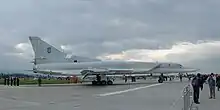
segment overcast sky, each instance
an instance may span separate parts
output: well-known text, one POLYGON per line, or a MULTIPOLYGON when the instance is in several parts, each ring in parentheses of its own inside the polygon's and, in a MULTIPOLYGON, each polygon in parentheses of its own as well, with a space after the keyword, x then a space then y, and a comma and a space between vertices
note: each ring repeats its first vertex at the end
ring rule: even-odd
POLYGON ((32 60, 33 55, 31 47, 27 37, 31 35, 38 36, 59 48, 63 48, 68 53, 85 56, 94 57, 105 59, 120 59, 131 60, 154 61, 169 61, 181 63, 187 66, 191 66, 202 69, 204 71, 220 72, 220 10, 220 0, 18 0, 0 0, 0 48, 1 52, 0 57, 0 69, 23 69, 32 68, 32 64, 28 63, 32 60))

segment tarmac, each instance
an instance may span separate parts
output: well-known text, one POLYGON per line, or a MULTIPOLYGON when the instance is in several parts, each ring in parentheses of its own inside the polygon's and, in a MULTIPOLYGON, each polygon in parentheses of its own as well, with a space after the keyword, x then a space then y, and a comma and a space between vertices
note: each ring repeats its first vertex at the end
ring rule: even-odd
MULTIPOLYGON (((155 81, 142 80, 135 83, 130 83, 118 82, 114 85, 108 86, 92 86, 88 84, 66 85, 44 85, 41 87, 37 87, 36 85, 28 86, 10 87, 12 86, 0 86, 0 110, 63 110, 68 110, 72 109, 77 110, 182 110, 183 105, 182 94, 182 90, 184 86, 188 84, 188 81, 181 82, 177 81, 166 82, 161 84, 159 84, 155 81)), ((217 96, 215 100, 209 100, 208 97, 207 91, 204 87, 204 91, 202 92, 201 103, 198 107, 201 108, 209 108, 209 106, 216 107, 219 103, 218 97, 220 97, 220 93, 216 94, 217 96)), ((211 110, 217 110, 216 108, 211 110)))
POLYGON ((198 108, 198 110, 220 110, 220 91, 217 91, 217 88, 216 91, 216 99, 209 99, 209 88, 207 84, 206 85, 205 83, 204 88, 201 92, 200 97, 200 104, 195 106, 199 107, 198 108))

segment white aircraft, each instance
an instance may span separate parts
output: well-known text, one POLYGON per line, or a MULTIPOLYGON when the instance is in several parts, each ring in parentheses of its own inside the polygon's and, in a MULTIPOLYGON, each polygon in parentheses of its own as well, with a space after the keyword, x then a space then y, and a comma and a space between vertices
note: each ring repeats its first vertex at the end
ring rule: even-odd
MULTIPOLYGON (((34 72, 53 71, 53 72, 58 71, 75 71, 80 72, 82 76, 81 78, 82 80, 91 75, 95 75, 96 77, 97 78, 92 81, 92 84, 112 85, 113 83, 113 78, 108 76, 119 75, 123 75, 126 73, 133 74, 131 75, 140 74, 145 74, 164 73, 162 74, 171 73, 183 73, 194 72, 198 70, 198 69, 183 67, 183 65, 176 63, 162 63, 148 62, 126 61, 104 61, 97 59, 90 58, 78 56, 76 56, 66 57, 69 56, 65 53, 60 51, 54 47, 37 37, 30 36, 29 39, 32 45, 33 50, 35 55, 34 61, 33 63, 38 67, 34 67, 33 70, 34 72)), ((159 79, 158 82, 162 83, 164 81, 159 79)))

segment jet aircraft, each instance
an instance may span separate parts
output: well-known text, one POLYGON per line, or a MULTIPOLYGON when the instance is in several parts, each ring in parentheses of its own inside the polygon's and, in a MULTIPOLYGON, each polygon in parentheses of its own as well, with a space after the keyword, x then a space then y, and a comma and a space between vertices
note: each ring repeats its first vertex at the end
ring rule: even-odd
MULTIPOLYGON (((51 71, 55 72, 56 71, 78 71, 82 74, 81 79, 83 80, 87 77, 92 75, 96 77, 92 82, 92 84, 97 85, 95 84, 104 85, 112 85, 114 80, 111 76, 118 75, 133 74, 131 75, 140 74, 150 74, 161 73, 165 74, 174 73, 186 73, 198 71, 198 69, 185 67, 183 65, 176 63, 164 62, 158 63, 160 62, 148 62, 132 61, 128 61, 106 60, 102 60, 94 58, 91 58, 79 56, 74 55, 70 56, 44 41, 39 37, 31 36, 30 35, 29 39, 32 45, 33 50, 35 55, 34 61, 32 63, 35 65, 32 71, 36 73, 38 72, 51 71)), ((158 81, 161 84, 163 81, 160 77, 158 81)))

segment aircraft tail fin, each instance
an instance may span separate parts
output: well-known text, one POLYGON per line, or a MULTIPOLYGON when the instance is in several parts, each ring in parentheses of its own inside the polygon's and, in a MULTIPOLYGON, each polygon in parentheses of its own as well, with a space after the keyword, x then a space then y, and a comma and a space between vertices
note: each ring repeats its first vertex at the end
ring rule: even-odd
POLYGON ((67 54, 63 52, 62 52, 53 46, 42 40, 41 38, 33 36, 30 36, 29 39, 32 45, 33 50, 35 55, 35 61, 33 61, 37 64, 51 63, 58 62, 68 62, 67 58, 66 60, 66 56, 67 54))

